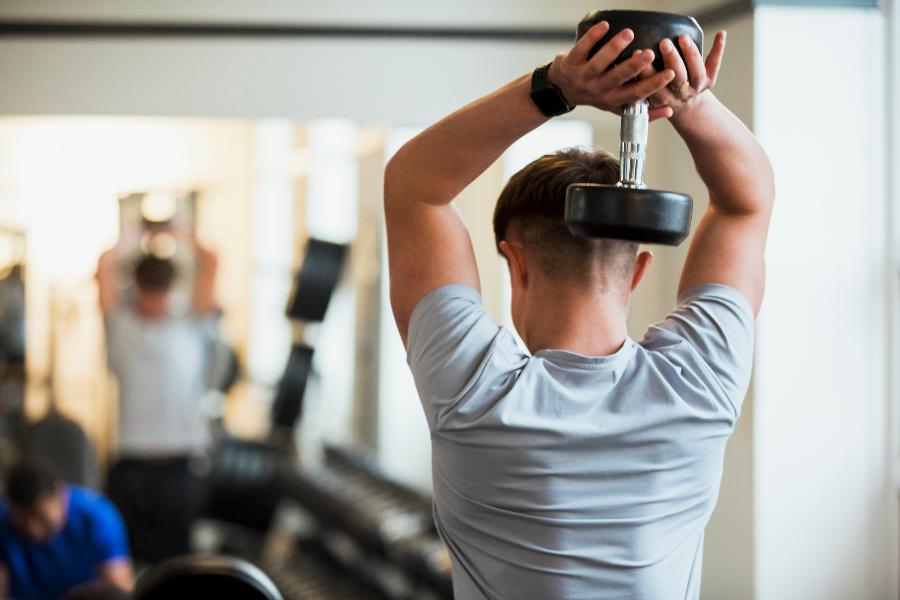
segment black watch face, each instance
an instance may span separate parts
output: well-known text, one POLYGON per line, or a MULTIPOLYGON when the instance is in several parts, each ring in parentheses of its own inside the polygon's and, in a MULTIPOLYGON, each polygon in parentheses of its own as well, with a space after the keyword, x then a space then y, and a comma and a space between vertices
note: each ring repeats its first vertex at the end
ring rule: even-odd
POLYGON ((545 115, 552 116, 563 114, 569 110, 569 108, 558 92, 553 86, 544 86, 532 91, 532 98, 545 115))

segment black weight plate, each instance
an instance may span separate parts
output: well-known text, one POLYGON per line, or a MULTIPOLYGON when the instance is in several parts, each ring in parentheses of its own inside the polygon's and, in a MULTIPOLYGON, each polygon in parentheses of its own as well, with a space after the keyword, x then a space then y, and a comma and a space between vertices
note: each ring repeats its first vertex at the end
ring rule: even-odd
POLYGON ((659 48, 659 42, 666 38, 671 39, 679 53, 684 56, 676 39, 682 35, 688 35, 702 52, 703 44, 703 31, 697 22, 693 17, 663 12, 628 10, 598 10, 590 13, 584 17, 577 27, 576 39, 580 39, 593 25, 605 20, 611 25, 607 33, 594 47, 588 55, 591 56, 624 28, 631 28, 636 36, 614 62, 616 64, 625 61, 638 49, 651 49, 655 52, 654 67, 658 72, 664 69, 662 54, 659 48))
POLYGON ((686 238, 690 231, 692 211, 692 198, 688 195, 675 192, 632 188, 598 184, 583 183, 569 185, 566 193, 565 221, 571 232, 577 236, 621 239, 639 242, 677 246, 686 238))
POLYGON ((272 425, 277 428, 293 429, 302 412, 303 400, 308 379, 312 370, 313 349, 302 344, 296 344, 292 349, 271 410, 272 425))
POLYGON ((340 276, 348 246, 310 238, 308 242, 302 266, 297 276, 292 295, 286 312, 289 318, 318 322, 323 320, 332 294, 340 276))
POLYGON ((235 557, 197 554, 170 558, 148 569, 138 578, 133 595, 135 600, 150 600, 180 598, 228 598, 238 600, 282 600, 282 595, 268 576, 256 566, 244 560, 235 557))

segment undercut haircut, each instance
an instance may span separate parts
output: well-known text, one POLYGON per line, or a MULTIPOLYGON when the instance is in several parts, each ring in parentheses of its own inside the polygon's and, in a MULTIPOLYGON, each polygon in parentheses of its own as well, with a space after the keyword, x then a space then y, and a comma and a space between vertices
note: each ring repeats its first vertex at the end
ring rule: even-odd
POLYGON ((32 458, 17 461, 8 471, 5 489, 6 495, 12 505, 24 509, 30 509, 41 499, 51 496, 59 490, 61 482, 54 468, 47 462, 32 458))
POLYGON ((564 223, 566 188, 573 183, 616 184, 619 177, 619 161, 607 152, 570 148, 538 158, 513 175, 500 194, 494 213, 493 222, 497 250, 503 240, 520 242, 534 259, 545 276, 553 280, 562 280, 583 284, 599 283, 603 288, 626 279, 630 281, 639 247, 639 243, 621 240, 575 237, 564 223))
POLYGON ((138 262, 135 268, 135 281, 137 285, 142 291, 153 292, 165 292, 171 289, 174 283, 176 276, 176 270, 172 262, 169 260, 159 258, 153 255, 148 255, 141 258, 138 262))

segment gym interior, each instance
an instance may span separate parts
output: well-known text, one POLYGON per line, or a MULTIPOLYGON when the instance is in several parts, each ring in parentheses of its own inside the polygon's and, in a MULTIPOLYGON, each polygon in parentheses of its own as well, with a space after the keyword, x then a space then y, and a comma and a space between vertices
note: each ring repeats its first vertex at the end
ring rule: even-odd
MULTIPOLYGON (((739 421, 727 445, 719 497, 703 537, 702 599, 900 598, 900 350, 898 268, 900 225, 900 6, 893 0, 687 0, 644 0, 608 6, 581 0, 303 3, 243 0, 141 3, 109 0, 7 0, 0 5, 0 343, 0 464, 4 470, 24 456, 37 456, 69 483, 105 494, 121 455, 120 396, 97 278, 109 248, 122 248, 109 268, 116 292, 128 295, 137 255, 154 254, 177 265, 172 304, 186 303, 205 269, 203 253, 215 255, 215 323, 207 338, 203 393, 191 407, 205 440, 186 466, 197 486, 187 549, 139 556, 132 539, 137 586, 174 586, 204 568, 209 581, 188 587, 195 597, 452 599, 451 558, 433 520, 431 437, 391 308, 383 205, 385 166, 398 149, 441 117, 570 49, 579 20, 592 10, 624 8, 693 15, 706 35, 705 55, 716 31, 728 30, 728 48, 714 94, 757 136, 773 164, 778 192, 766 252, 766 293, 758 318, 752 377, 739 421)), ((491 222, 496 198, 513 173, 543 154, 576 145, 619 152, 620 118, 582 105, 522 137, 454 200, 471 236, 485 308, 499 324, 512 329, 508 264, 496 249, 491 222)), ((644 177, 649 186, 691 194, 695 223, 707 206, 707 192, 681 139, 663 120, 651 124, 644 177)), ((635 340, 674 307, 687 244, 654 248, 655 262, 631 300, 627 333, 635 340)))

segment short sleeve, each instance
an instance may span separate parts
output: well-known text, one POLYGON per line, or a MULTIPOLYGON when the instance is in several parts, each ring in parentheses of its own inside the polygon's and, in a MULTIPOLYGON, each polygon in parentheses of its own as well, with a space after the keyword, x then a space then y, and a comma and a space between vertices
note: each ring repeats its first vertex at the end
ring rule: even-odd
POLYGON ((220 330, 219 325, 221 321, 222 312, 217 310, 208 314, 200 315, 191 315, 189 318, 197 329, 200 335, 209 340, 216 340, 220 335, 220 330))
POLYGON ((415 308, 410 318, 407 353, 407 358, 430 427, 433 432, 447 415, 473 396, 478 384, 495 375, 513 371, 524 356, 509 331, 499 326, 486 311, 476 290, 465 285, 450 285, 436 289, 424 297, 415 308))
POLYGON ((689 288, 680 294, 677 308, 662 321, 650 327, 641 345, 651 351, 656 350, 678 364, 680 368, 698 371, 692 374, 702 380, 718 400, 727 402, 736 415, 740 413, 740 408, 749 383, 753 359, 754 333, 754 317, 752 307, 741 293, 730 287, 718 284, 705 284, 689 288))
POLYGON ((119 513, 108 499, 100 497, 95 500, 95 510, 93 518, 92 540, 93 561, 96 566, 116 560, 129 558, 129 552, 126 529, 119 513))

